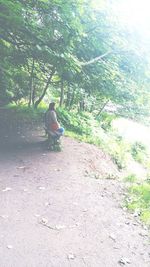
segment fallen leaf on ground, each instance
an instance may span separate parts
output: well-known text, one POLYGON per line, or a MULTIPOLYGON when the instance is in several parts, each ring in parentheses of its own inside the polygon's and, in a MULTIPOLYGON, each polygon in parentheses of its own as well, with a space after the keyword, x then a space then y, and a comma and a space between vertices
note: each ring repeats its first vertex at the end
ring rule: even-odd
POLYGON ((26 188, 24 188, 23 191, 26 192, 29 190, 26 188))
POLYGON ((61 169, 57 168, 59 169, 54 169, 54 171, 61 171, 61 169))
POLYGON ((14 247, 11 245, 7 245, 7 246, 8 249, 12 249, 14 247))
POLYGON ((45 202, 45 206, 48 206, 52 204, 49 202, 45 202))
POLYGON ((63 225, 58 225, 52 226, 48 224, 48 220, 46 218, 42 218, 42 219, 39 223, 48 228, 53 230, 57 230, 58 231, 63 229, 67 227, 63 225))
POLYGON ((144 230, 144 231, 139 232, 139 235, 143 237, 144 237, 148 236, 148 232, 144 230))
POLYGON ((43 224, 47 224, 48 223, 48 219, 44 218, 43 217, 41 221, 43 224))
POLYGON ((45 187, 41 187, 43 186, 37 188, 40 190, 45 190, 45 187))
POLYGON ((21 166, 17 167, 17 169, 24 169, 28 167, 25 166, 21 166))
POLYGON ((114 234, 110 234, 109 237, 110 238, 114 241, 116 241, 116 236, 114 234))
POLYGON ((133 215, 134 217, 138 217, 141 213, 141 211, 137 209, 137 211, 136 209, 133 215))
POLYGON ((10 191, 13 189, 9 187, 7 187, 1 191, 4 191, 2 192, 10 191))
POLYGON ((60 230, 66 228, 66 226, 64 225, 56 225, 55 228, 56 230, 60 230))
POLYGON ((74 260, 75 259, 75 255, 71 254, 68 254, 67 257, 69 260, 74 260))
POLYGON ((131 264, 131 261, 129 259, 125 258, 122 258, 117 262, 121 265, 131 264))
POLYGON ((86 209, 82 210, 82 212, 87 212, 88 210, 89 209, 86 209))
POLYGON ((67 227, 71 229, 74 228, 78 227, 82 224, 78 222, 73 225, 67 227))

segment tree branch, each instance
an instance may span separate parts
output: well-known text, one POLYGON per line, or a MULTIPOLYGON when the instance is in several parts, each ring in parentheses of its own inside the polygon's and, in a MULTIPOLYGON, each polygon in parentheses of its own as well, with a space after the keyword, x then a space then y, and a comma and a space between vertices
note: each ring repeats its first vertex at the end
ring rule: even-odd
POLYGON ((81 66, 86 66, 94 63, 100 60, 101 60, 109 54, 113 52, 111 51, 109 51, 97 57, 86 62, 79 62, 81 66))
POLYGON ((54 66, 48 78, 47 82, 43 91, 41 95, 35 103, 34 107, 37 108, 37 107, 44 97, 48 88, 49 85, 51 81, 53 74, 54 76, 55 71, 55 67, 54 66))

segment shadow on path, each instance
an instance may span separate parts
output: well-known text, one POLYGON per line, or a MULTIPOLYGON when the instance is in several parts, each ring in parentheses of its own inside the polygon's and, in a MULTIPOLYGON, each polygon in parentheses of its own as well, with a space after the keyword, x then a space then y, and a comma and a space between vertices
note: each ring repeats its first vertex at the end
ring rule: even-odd
POLYGON ((4 155, 22 153, 23 151, 30 154, 31 153, 37 153, 37 151, 45 151, 46 149, 46 137, 44 136, 44 132, 42 132, 42 128, 38 126, 28 125, 30 126, 19 126, 19 128, 8 127, 8 125, 0 125, 0 157, 4 157, 4 155))

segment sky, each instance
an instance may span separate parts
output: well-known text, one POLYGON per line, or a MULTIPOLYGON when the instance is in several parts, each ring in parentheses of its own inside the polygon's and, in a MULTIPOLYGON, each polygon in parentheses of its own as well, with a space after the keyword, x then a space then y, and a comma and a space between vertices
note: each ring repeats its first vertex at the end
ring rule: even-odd
MULTIPOLYGON (((146 35, 147 38, 147 33, 150 37, 150 0, 119 0, 121 1, 117 1, 116 8, 116 10, 115 10, 120 21, 126 25, 127 27, 137 31, 142 35, 146 35)), ((116 1, 114 0, 114 4, 116 1)), ((114 7, 115 9, 115 4, 114 7)))
POLYGON ((112 11, 117 18, 120 22, 121 24, 127 28, 127 30, 135 31, 140 34, 142 38, 149 39, 150 41, 150 0, 99 0, 91 0, 95 9, 102 9, 105 5, 112 8, 112 11))

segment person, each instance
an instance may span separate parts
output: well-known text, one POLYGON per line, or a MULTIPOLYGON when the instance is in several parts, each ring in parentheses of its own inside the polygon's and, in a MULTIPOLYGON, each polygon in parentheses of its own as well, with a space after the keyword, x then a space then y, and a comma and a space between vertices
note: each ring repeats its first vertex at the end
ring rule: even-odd
POLYGON ((61 125, 58 123, 57 116, 55 108, 55 102, 51 102, 49 105, 49 107, 45 115, 45 124, 47 132, 51 132, 57 135, 61 135, 60 136, 64 134, 64 128, 59 126, 61 125))

